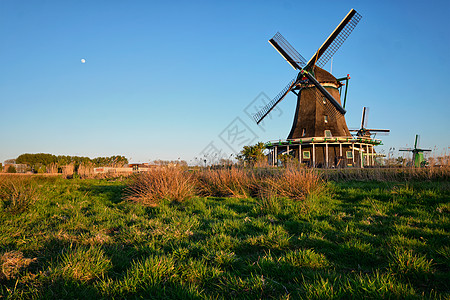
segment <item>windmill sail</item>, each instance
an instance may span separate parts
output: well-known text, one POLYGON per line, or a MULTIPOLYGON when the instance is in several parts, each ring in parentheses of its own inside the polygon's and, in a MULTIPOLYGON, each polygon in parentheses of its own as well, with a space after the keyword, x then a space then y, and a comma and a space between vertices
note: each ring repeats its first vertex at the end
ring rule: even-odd
POLYGON ((309 70, 315 65, 323 67, 336 52, 344 42, 351 33, 361 19, 363 17, 353 9, 352 9, 327 39, 322 45, 316 53, 310 60, 305 68, 305 69, 309 70))
POLYGON ((360 129, 351 129, 350 132, 357 132, 357 136, 361 137, 365 136, 370 135, 373 133, 376 133, 387 134, 391 131, 388 129, 369 129, 367 128, 368 118, 369 108, 367 107, 363 107, 363 109, 361 121, 361 125, 360 129))
POLYGON ((297 70, 301 70, 306 64, 306 60, 297 52, 281 34, 277 32, 272 39, 269 40, 269 42, 285 59, 293 68, 297 70))
POLYGON ((391 131, 388 129, 366 129, 367 131, 374 132, 384 133, 388 133, 391 131))
POLYGON ((289 84, 274 98, 265 106, 258 112, 254 115, 253 116, 254 120, 259 124, 273 109, 290 91, 295 85, 296 81, 297 78, 292 79, 289 84))
POLYGON ((300 70, 299 76, 291 81, 279 94, 257 113, 253 117, 258 125, 273 109, 297 84, 301 82, 300 77, 303 76, 303 80, 307 82, 308 87, 315 86, 314 98, 322 105, 324 105, 324 110, 330 117, 335 118, 345 114, 346 110, 334 98, 315 78, 313 74, 309 72, 314 70, 314 65, 323 66, 335 53, 357 25, 362 16, 352 9, 322 45, 308 63, 291 45, 278 31, 269 42, 295 70, 300 70))
POLYGON ((420 142, 420 136, 418 135, 416 135, 415 139, 415 143, 414 147, 416 150, 419 146, 420 142))
POLYGON ((368 109, 367 107, 363 107, 363 110, 361 122, 361 128, 365 128, 367 127, 368 115, 368 109))

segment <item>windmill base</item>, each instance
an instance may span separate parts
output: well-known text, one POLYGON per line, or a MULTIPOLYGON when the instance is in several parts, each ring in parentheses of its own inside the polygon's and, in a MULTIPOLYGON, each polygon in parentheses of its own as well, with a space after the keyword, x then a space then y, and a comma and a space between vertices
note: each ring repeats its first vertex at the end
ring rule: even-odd
POLYGON ((336 168, 357 167, 362 168, 367 167, 371 167, 379 165, 376 158, 380 156, 375 153, 374 146, 381 144, 381 141, 369 138, 341 137, 328 138, 320 137, 285 140, 272 141, 265 144, 266 148, 270 151, 267 156, 269 165, 274 166, 281 166, 283 156, 286 155, 301 163, 313 168, 336 168))

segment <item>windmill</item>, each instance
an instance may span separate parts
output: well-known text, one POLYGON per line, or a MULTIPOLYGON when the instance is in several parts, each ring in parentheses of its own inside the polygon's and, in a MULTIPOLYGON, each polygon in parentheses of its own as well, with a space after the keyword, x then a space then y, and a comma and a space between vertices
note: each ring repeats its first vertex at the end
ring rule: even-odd
MULTIPOLYGON (((279 32, 272 38, 269 42, 283 57, 294 69, 299 71, 297 77, 290 81, 286 87, 269 103, 253 116, 258 125, 288 93, 292 91, 300 98, 302 90, 310 90, 309 93, 317 102, 322 104, 327 112, 331 114, 330 116, 336 119, 343 115, 347 112, 335 98, 338 93, 334 93, 334 97, 326 87, 327 85, 318 83, 321 81, 324 83, 337 83, 336 78, 329 73, 322 69, 340 47, 356 26, 361 19, 361 15, 352 9, 322 45, 308 62, 299 54, 279 32)), ((338 87, 342 86, 338 83, 338 87)))
MULTIPOLYGON (((297 95, 297 105, 291 130, 286 141, 278 143, 272 154, 272 162, 277 165, 277 155, 283 152, 290 153, 290 145, 299 145, 297 155, 299 160, 313 166, 329 166, 356 165, 352 144, 359 142, 360 149, 359 153, 361 157, 363 151, 369 152, 368 144, 362 145, 363 141, 353 140, 344 117, 346 110, 341 104, 339 89, 344 85, 341 81, 345 81, 348 85, 349 76, 338 79, 328 72, 322 69, 340 47, 356 26, 361 19, 361 15, 352 8, 350 11, 308 62, 292 47, 282 35, 278 32, 269 42, 294 69, 298 71, 298 75, 288 83, 280 93, 258 112, 252 116, 258 125, 290 91, 297 95)), ((272 143, 267 147, 271 149, 272 143)), ((359 163, 362 165, 362 157, 359 163)))
POLYGON ((429 152, 432 150, 428 149, 424 149, 418 148, 419 146, 420 140, 420 136, 416 134, 415 139, 414 148, 400 148, 399 151, 403 151, 412 152, 413 154, 413 162, 415 167, 421 167, 424 161, 425 161, 424 157, 423 152, 429 152))
POLYGON ((361 124, 359 129, 351 129, 350 132, 356 132, 356 136, 359 137, 370 137, 372 134, 381 133, 387 134, 391 131, 387 129, 369 129, 367 128, 368 114, 369 110, 368 107, 363 107, 362 117, 361 120, 361 124))

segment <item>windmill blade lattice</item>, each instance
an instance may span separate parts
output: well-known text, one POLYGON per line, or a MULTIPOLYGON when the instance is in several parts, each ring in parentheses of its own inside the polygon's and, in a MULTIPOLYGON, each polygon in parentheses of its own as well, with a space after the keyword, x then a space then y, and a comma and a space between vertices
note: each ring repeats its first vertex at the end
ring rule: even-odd
POLYGON ((290 81, 288 85, 274 98, 258 112, 252 116, 258 125, 273 109, 290 91, 295 85, 298 78, 294 78, 294 79, 290 81))
POLYGON ((352 9, 349 13, 338 26, 319 49, 316 53, 311 59, 308 63, 307 67, 312 68, 314 64, 322 68, 330 59, 336 52, 348 37, 359 22, 362 17, 359 13, 352 9))
POLYGON ((285 59, 293 68, 299 70, 303 68, 306 64, 305 58, 297 52, 283 36, 278 32, 274 36, 269 42, 285 59))
POLYGON ((352 9, 341 22, 313 56, 307 63, 303 56, 301 56, 283 36, 278 32, 268 41, 283 57, 293 68, 300 71, 299 75, 294 79, 273 99, 258 112, 252 116, 258 125, 274 108, 296 85, 307 78, 307 82, 299 88, 309 87, 313 88, 313 96, 317 102, 324 107, 324 110, 329 118, 338 118, 347 112, 341 105, 316 79, 311 71, 313 71, 315 65, 321 67, 326 64, 343 43, 353 30, 361 19, 361 15, 352 9), (300 74, 304 79, 300 81, 300 74))
POLYGON ((385 136, 389 135, 390 131, 391 130, 377 129, 365 129, 369 132, 375 136, 385 136))

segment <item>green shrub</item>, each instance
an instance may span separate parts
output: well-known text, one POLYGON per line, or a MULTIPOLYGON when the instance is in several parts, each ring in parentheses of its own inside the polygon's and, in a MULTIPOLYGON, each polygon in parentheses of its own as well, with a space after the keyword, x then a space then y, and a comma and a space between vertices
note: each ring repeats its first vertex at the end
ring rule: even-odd
POLYGON ((45 166, 41 166, 37 169, 37 173, 40 174, 46 173, 46 167, 45 166))
POLYGON ((13 166, 9 166, 7 170, 8 173, 17 173, 17 171, 15 167, 13 166))

